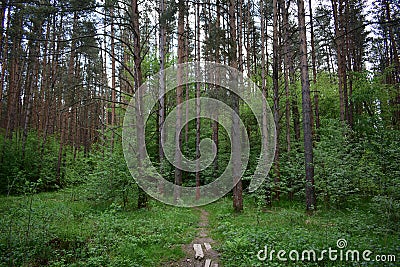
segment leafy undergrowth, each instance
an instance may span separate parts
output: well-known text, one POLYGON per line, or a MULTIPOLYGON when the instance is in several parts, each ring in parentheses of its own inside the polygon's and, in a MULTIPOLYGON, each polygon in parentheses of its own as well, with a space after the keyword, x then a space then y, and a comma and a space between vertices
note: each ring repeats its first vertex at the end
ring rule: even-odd
POLYGON ((218 250, 221 254, 221 260, 224 267, 233 266, 338 266, 398 266, 400 258, 400 248, 399 233, 387 226, 387 222, 375 212, 371 203, 361 203, 351 208, 340 210, 330 210, 318 211, 314 216, 307 216, 304 210, 303 203, 293 203, 284 201, 267 211, 260 211, 249 197, 245 199, 245 208, 243 214, 233 215, 232 199, 226 198, 204 207, 210 213, 211 235, 219 244, 218 250), (395 255, 397 262, 390 262, 387 258, 385 263, 378 263, 374 257, 378 255, 395 255), (352 261, 352 255, 348 255, 349 262, 345 260, 347 250, 359 250, 360 261, 352 261), (304 254, 305 261, 301 260, 303 250, 315 250, 317 260, 308 261, 308 253, 304 254), (332 250, 338 250, 336 254, 332 251, 331 258, 325 253, 323 259, 319 260, 322 250, 328 250, 330 246, 332 250), (374 252, 367 257, 372 261, 363 261, 362 254, 365 249, 374 252), (342 249, 337 248, 338 239, 345 239, 348 245, 342 249), (280 256, 288 261, 280 261, 277 257, 278 250, 285 250, 286 254, 280 256), (299 260, 290 260, 297 258, 294 252, 289 259, 289 254, 291 250, 299 251, 299 260), (260 250, 264 250, 267 245, 267 253, 262 252, 260 256, 262 260, 258 259, 257 255, 260 250), (340 261, 340 251, 343 251, 342 261, 340 261), (272 255, 272 261, 270 257, 271 250, 275 250, 272 255), (338 260, 331 260, 336 255, 338 260))
MULTIPOLYGON (((185 256, 180 245, 189 243, 194 239, 200 215, 197 210, 171 207, 151 200, 149 209, 139 210, 126 210, 114 203, 96 205, 75 189, 17 197, 0 197, 0 266, 161 266, 165 263, 175 262, 185 256)), ((221 254, 222 266, 228 267, 253 266, 398 266, 400 251, 399 231, 397 226, 391 221, 391 217, 379 212, 373 202, 359 202, 349 208, 340 210, 319 210, 312 216, 306 216, 303 203, 282 201, 269 210, 264 211, 257 206, 252 198, 246 196, 244 213, 234 215, 231 198, 227 197, 204 207, 209 213, 211 235, 218 243, 217 248, 221 254), (348 245, 341 251, 357 250, 361 253, 365 250, 370 250, 374 253, 368 257, 372 259, 377 255, 395 255, 398 262, 387 262, 383 264, 376 262, 330 260, 327 253, 321 261, 292 261, 287 254, 293 249, 301 253, 305 250, 315 250, 318 259, 322 250, 331 248, 340 251, 337 246, 338 239, 345 239, 348 245), (279 250, 285 250, 288 261, 278 261, 277 254, 279 250), (267 246, 267 251, 264 261, 258 259, 256 254, 267 246), (275 250, 271 261, 269 253, 275 250)))
POLYGON ((64 190, 56 193, 43 193, 31 196, 19 197, 0 197, 0 266, 146 266, 158 266, 163 262, 173 261, 182 258, 184 254, 181 248, 181 244, 189 243, 193 238, 194 229, 197 225, 199 216, 197 211, 173 207, 151 200, 149 209, 141 210, 126 210, 115 204, 97 206, 83 197, 77 197, 76 191, 64 190))

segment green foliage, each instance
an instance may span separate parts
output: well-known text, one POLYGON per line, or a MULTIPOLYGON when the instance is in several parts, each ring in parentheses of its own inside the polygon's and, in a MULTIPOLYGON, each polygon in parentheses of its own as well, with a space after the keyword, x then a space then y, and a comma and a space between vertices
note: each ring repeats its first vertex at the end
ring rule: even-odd
POLYGON ((340 207, 346 204, 346 199, 359 190, 356 186, 356 181, 359 176, 354 168, 355 162, 355 155, 352 153, 354 149, 349 141, 348 135, 351 133, 346 127, 341 126, 341 122, 335 120, 323 121, 324 127, 319 130, 320 141, 316 145, 314 152, 315 157, 314 161, 315 165, 315 176, 317 196, 320 198, 325 205, 333 205, 336 207, 340 207))
MULTIPOLYGON (((336 243, 338 239, 343 238, 347 240, 348 244, 347 248, 362 251, 368 249, 376 253, 398 255, 399 240, 396 236, 388 233, 386 223, 381 221, 381 218, 375 209, 363 203, 345 210, 320 211, 311 217, 305 214, 303 204, 299 202, 288 202, 282 201, 269 212, 261 212, 247 197, 245 200, 246 206, 243 214, 234 216, 230 198, 226 198, 206 207, 206 209, 210 214, 210 218, 212 230, 211 235, 219 244, 218 250, 221 254, 223 266, 334 266, 377 266, 377 262, 349 262, 331 261, 326 257, 321 261, 316 262, 300 261, 278 261, 275 254, 281 249, 286 251, 295 250, 300 251, 313 249, 320 254, 323 249, 337 249, 336 243), (275 249, 274 260, 260 261, 257 257, 258 251, 263 250, 266 245, 269 251, 275 249)), ((385 266, 397 266, 394 262, 385 264, 385 266)))
POLYGON ((166 206, 160 203, 152 202, 148 210, 142 210, 125 212, 119 204, 112 204, 104 208, 100 208, 92 205, 85 199, 82 191, 76 196, 76 191, 70 190, 64 190, 56 193, 44 193, 22 197, 1 197, 0 208, 0 265, 27 266, 41 266, 45 265, 60 266, 157 266, 161 263, 179 259, 184 256, 180 244, 190 242, 193 237, 193 228, 197 223, 197 214, 189 210, 166 206))
POLYGON ((339 101, 338 82, 336 78, 334 79, 330 76, 333 75, 326 72, 320 72, 318 76, 317 84, 312 89, 318 90, 319 100, 319 110, 321 118, 331 119, 335 119, 339 118, 339 101))
POLYGON ((108 152, 93 154, 91 158, 95 164, 92 172, 87 176, 87 184, 85 187, 89 198, 98 201, 116 201, 123 204, 125 208, 129 200, 132 201, 133 196, 137 193, 136 183, 130 174, 127 168, 123 155, 122 150, 120 146, 115 146, 113 153, 108 152))
POLYGON ((297 148, 302 146, 294 142, 292 143, 293 149, 289 153, 285 151, 281 156, 281 163, 280 167, 281 175, 280 190, 285 193, 297 200, 301 200, 305 198, 304 191, 304 153, 299 152, 297 148))
POLYGON ((55 171, 58 157, 58 140, 53 136, 49 136, 45 144, 42 143, 38 137, 36 132, 31 132, 28 134, 25 151, 23 156, 21 141, 15 136, 11 139, 5 139, 1 135, 3 142, 0 146, 0 194, 22 194, 27 190, 25 183, 37 182, 40 180, 37 190, 40 191, 45 191, 54 190, 58 188, 57 180, 55 171))

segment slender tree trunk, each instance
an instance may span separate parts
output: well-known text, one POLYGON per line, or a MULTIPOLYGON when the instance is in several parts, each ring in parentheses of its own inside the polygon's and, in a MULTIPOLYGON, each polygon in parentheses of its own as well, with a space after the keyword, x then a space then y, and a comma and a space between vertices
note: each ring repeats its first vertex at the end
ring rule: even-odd
MULTIPOLYGON (((140 34, 139 21, 139 13, 137 0, 131 0, 131 21, 133 33, 133 46, 134 68, 134 86, 136 97, 136 113, 137 127, 138 157, 138 167, 139 175, 142 176, 146 175, 145 172, 145 166, 142 165, 145 158, 145 149, 144 126, 143 117, 144 113, 143 106, 143 88, 141 88, 142 82, 142 73, 141 66, 142 60, 140 52, 141 50, 140 34)), ((147 207, 148 201, 146 193, 138 186, 138 207, 139 209, 147 207)))
POLYGON ((2 114, 3 108, 3 96, 5 73, 7 66, 6 61, 7 63, 8 45, 8 39, 10 20, 10 11, 11 7, 10 6, 7 10, 7 6, 6 1, 2 1, 0 9, 0 60, 1 64, 0 89, 0 127, 4 127, 2 118, 3 112, 2 114), (5 28, 5 21, 7 17, 7 25, 5 28), (8 9, 8 14, 6 17, 6 12, 8 9))
POLYGON ((343 26, 342 22, 343 18, 342 11, 342 0, 331 0, 334 18, 335 30, 335 40, 337 52, 338 62, 339 89, 340 113, 340 120, 344 123, 347 117, 346 114, 345 102, 346 80, 346 69, 344 50, 344 41, 343 43, 344 35, 343 26))
POLYGON ((11 140, 15 128, 17 127, 19 118, 17 115, 18 113, 20 93, 21 87, 20 88, 21 75, 20 71, 24 61, 19 59, 18 55, 22 53, 22 48, 21 44, 22 36, 22 19, 17 17, 14 26, 17 30, 15 35, 12 39, 12 46, 10 55, 11 57, 9 60, 11 61, 10 68, 9 81, 7 85, 7 110, 6 137, 11 140))
POLYGON ((48 110, 49 116, 48 120, 53 122, 49 125, 52 125, 51 130, 49 130, 49 134, 53 134, 53 133, 61 131, 61 123, 62 117, 60 114, 63 112, 60 112, 62 108, 62 95, 56 94, 56 88, 60 82, 57 78, 59 72, 58 71, 60 66, 59 62, 60 52, 60 44, 58 41, 60 38, 60 33, 54 30, 58 27, 62 32, 63 27, 61 22, 63 17, 61 14, 58 26, 57 23, 56 18, 54 19, 53 26, 53 31, 52 50, 55 52, 52 56, 51 69, 51 83, 50 87, 51 93, 55 103, 50 107, 49 105, 48 110))
POLYGON ((42 143, 40 149, 40 156, 42 160, 44 155, 45 150, 45 146, 49 130, 50 118, 50 110, 54 104, 53 105, 54 97, 53 93, 51 90, 52 82, 50 78, 55 76, 51 73, 54 71, 52 67, 54 63, 51 60, 51 54, 56 52, 55 45, 56 34, 55 33, 55 24, 56 18, 52 15, 52 19, 48 21, 47 28, 47 39, 46 37, 44 56, 43 63, 44 67, 42 72, 41 101, 42 108, 41 109, 41 124, 42 124, 41 128, 43 132, 42 137, 42 143), (46 95, 46 98, 43 96, 46 95), (50 33, 53 32, 53 34, 50 33))
POLYGON ((347 121, 350 127, 353 128, 353 103, 352 99, 353 87, 353 77, 352 72, 356 70, 352 69, 352 62, 356 61, 355 60, 353 50, 353 40, 352 42, 353 36, 351 27, 350 16, 353 16, 350 12, 350 5, 348 1, 349 0, 345 0, 346 6, 345 14, 346 28, 345 43, 347 62, 346 60, 347 65, 346 67, 349 72, 348 83, 348 95, 347 100, 348 98, 347 105, 347 121))
POLYGON ((60 112, 60 132, 61 130, 60 137, 60 141, 58 155, 56 170, 56 183, 59 187, 61 184, 61 175, 62 169, 61 171, 62 165, 64 151, 65 135, 65 134, 67 123, 67 115, 62 112, 61 114, 60 112))
POLYGON ((291 101, 292 113, 294 129, 295 137, 296 142, 299 142, 301 133, 300 132, 300 114, 298 106, 297 95, 295 86, 294 81, 295 81, 294 76, 291 75, 289 76, 293 78, 290 78, 291 82, 289 83, 292 85, 291 88, 291 101))
MULTIPOLYGON (((201 155, 200 154, 200 138, 201 124, 200 115, 201 111, 200 106, 200 98, 201 94, 200 89, 200 83, 196 83, 196 159, 199 159, 201 155)), ((197 0, 196 7, 196 25, 195 29, 196 33, 195 47, 196 51, 196 59, 199 63, 200 59, 200 5, 198 1, 197 0)), ((200 171, 196 171, 196 200, 200 199, 201 195, 200 188, 201 184, 200 175, 200 171)), ((196 169, 199 169, 200 166, 198 162, 196 164, 196 169)))
MULTIPOLYGON (((116 65, 115 44, 115 38, 114 17, 114 8, 113 5, 110 9, 111 31, 111 85, 111 127, 114 128, 116 124, 116 120, 115 122, 116 116, 116 65)), ((114 144, 114 129, 112 129, 111 134, 111 152, 113 152, 114 144)))
MULTIPOLYGON (((279 55, 278 32, 278 0, 273 0, 273 99, 274 103, 273 106, 274 120, 276 127, 276 139, 279 140, 280 132, 279 117, 280 119, 279 110, 279 102, 280 98, 279 93, 279 66, 280 62, 279 55)), ((277 143, 275 152, 274 163, 274 170, 275 174, 274 178, 275 188, 275 199, 279 201, 280 197, 280 190, 279 186, 280 180, 280 171, 279 160, 280 154, 279 143, 277 143)))
POLYGON ((51 103, 48 103, 45 98, 45 91, 47 96, 49 96, 49 71, 50 57, 48 56, 50 48, 49 46, 50 38, 51 23, 52 19, 50 18, 47 23, 46 30, 45 41, 43 47, 43 55, 41 63, 42 67, 41 75, 40 88, 40 97, 37 98, 37 112, 36 110, 37 117, 37 121, 38 137, 46 131, 45 129, 47 121, 47 116, 46 112, 47 106, 51 105, 51 103))
MULTIPOLYGON (((215 143, 216 147, 216 156, 213 162, 214 172, 214 176, 218 178, 218 162, 219 140, 219 133, 218 114, 218 110, 214 110, 214 116, 215 116, 214 120, 212 123, 212 129, 213 133, 212 134, 213 142, 215 143)), ((221 1, 217 0, 216 5, 217 5, 216 18, 216 28, 218 32, 218 34, 215 41, 216 46, 215 51, 215 59, 216 63, 220 63, 220 42, 221 42, 219 34, 220 26, 220 13, 221 15, 220 6, 220 2, 221 1)), ((219 87, 220 86, 216 85, 214 86, 215 94, 218 98, 219 95, 219 87)), ((220 77, 217 76, 217 84, 219 81, 220 77)))
POLYGON ((283 25, 284 45, 283 43, 284 51, 284 73, 285 91, 285 95, 286 99, 285 104, 285 108, 286 130, 286 136, 287 148, 287 152, 290 152, 291 148, 290 131, 290 96, 289 73, 288 69, 290 57, 289 56, 289 38, 290 38, 288 29, 289 25, 288 18, 288 14, 285 3, 285 0, 281 0, 281 6, 283 21, 283 25))
MULTIPOLYGON (((160 172, 163 173, 164 171, 164 155, 163 146, 165 139, 165 134, 166 132, 163 126, 165 119, 165 75, 164 71, 165 67, 165 57, 166 35, 166 28, 165 7, 164 0, 160 0, 160 14, 159 19, 160 23, 159 38, 160 70, 159 87, 159 93, 160 97, 159 102, 159 120, 158 124, 159 128, 159 152, 160 168, 160 172)), ((162 194, 164 190, 164 185, 160 183, 159 188, 160 193, 162 194)))
MULTIPOLYGON (((102 139, 103 157, 105 153, 105 151, 106 135, 105 135, 107 124, 108 126, 108 112, 106 108, 108 104, 107 101, 108 84, 107 69, 107 55, 105 52, 103 56, 103 49, 101 50, 102 56, 102 79, 103 85, 101 89, 101 106, 104 107, 101 112, 101 117, 102 125, 101 129, 102 139)), ((107 45, 106 31, 104 28, 104 50, 107 45)), ((105 18, 104 21, 106 21, 105 18)))
MULTIPOLYGON (((190 84, 186 82, 185 85, 185 99, 186 103, 185 108, 185 119, 184 123, 185 129, 185 153, 189 153, 189 110, 190 88, 190 84)), ((184 33, 185 44, 184 47, 184 62, 189 62, 190 56, 189 44, 190 32, 189 16, 188 12, 185 12, 185 19, 186 27, 184 33)), ((189 74, 187 69, 186 68, 184 72, 185 80, 187 82, 189 78, 189 74)), ((190 173, 186 172, 184 174, 184 178, 187 179, 189 174, 190 173)), ((185 6, 189 4, 189 1, 185 1, 185 6)), ((190 7, 188 5, 187 8, 189 12, 190 7)))
POLYGON ((330 48, 327 48, 330 46, 326 45, 325 48, 326 58, 326 62, 328 70, 328 71, 330 78, 331 81, 331 74, 333 71, 333 67, 331 67, 330 52, 330 48))
MULTIPOLYGON (((246 30, 246 61, 248 76, 251 77, 252 75, 251 65, 250 48, 251 47, 250 40, 251 27, 250 18, 250 10, 251 2, 248 2, 246 10, 246 21, 247 25, 246 30)), ((261 20, 263 24, 264 22, 264 18, 263 16, 261 20)))
MULTIPOLYGON (((0 52, 4 51, 3 50, 3 38, 5 30, 4 30, 6 14, 6 10, 7 6, 6 1, 2 1, 0 5, 1 5, 0 8, 0 52)), ((2 54, 0 54, 0 58, 3 59, 2 54)), ((7 36, 7 32, 6 35, 4 36, 7 36)))
MULTIPOLYGON (((261 25, 261 67, 261 74, 262 92, 264 97, 263 102, 263 114, 262 121, 263 119, 262 136, 262 140, 264 148, 268 147, 267 138, 267 111, 267 105, 266 101, 267 95, 266 76, 265 69, 265 46, 266 40, 265 36, 264 3, 265 0, 260 0, 261 25)), ((270 182, 268 179, 265 186, 265 202, 266 206, 272 206, 271 195, 271 191, 270 182)))
POLYGON ((306 170, 306 207, 307 211, 311 211, 316 208, 316 204, 314 184, 314 175, 313 156, 312 137, 311 112, 310 85, 309 83, 307 55, 307 43, 306 34, 305 17, 304 0, 298 0, 298 20, 299 26, 300 48, 301 79, 302 89, 303 126, 304 136, 305 172, 306 170))
POLYGON ((242 53, 243 40, 242 42, 243 37, 242 33, 243 33, 242 21, 243 11, 242 13, 243 5, 242 0, 237 0, 237 3, 236 3, 238 11, 237 21, 238 23, 237 31, 238 31, 237 35, 238 47, 237 45, 238 55, 238 70, 242 72, 243 70, 243 51, 242 53))
MULTIPOLYGON (((77 89, 77 75, 76 64, 79 64, 79 59, 76 52, 77 44, 77 37, 78 19, 79 19, 77 11, 74 11, 72 31, 71 51, 70 53, 68 67, 68 78, 70 82, 67 86, 66 95, 67 95, 65 100, 67 108, 67 114, 68 118, 65 126, 68 130, 68 136, 67 131, 63 134, 67 135, 66 139, 66 143, 72 144, 72 148, 74 152, 74 158, 75 160, 76 142, 75 144, 76 128, 76 107, 77 89)), ((62 155, 62 157, 65 153, 65 148, 62 155)), ((60 161, 63 162, 63 159, 60 161)))
MULTIPOLYGON (((177 76, 178 85, 176 91, 177 108, 176 117, 176 128, 175 145, 176 143, 175 152, 175 184, 181 187, 182 183, 182 171, 180 167, 182 159, 181 149, 182 141, 182 137, 180 129, 182 124, 182 106, 181 108, 183 93, 183 86, 181 85, 183 81, 183 69, 179 64, 184 63, 184 40, 185 42, 184 33, 185 4, 184 0, 179 0, 178 9, 179 9, 178 22, 178 65, 177 76)), ((174 200, 177 201, 180 197, 180 187, 175 187, 174 192, 174 200)))
MULTIPOLYGON (((232 171, 233 177, 233 181, 235 185, 233 189, 233 205, 235 212, 241 212, 243 209, 242 186, 242 181, 240 176, 241 172, 241 148, 239 121, 238 117, 232 115, 233 120, 232 129, 232 155, 233 167, 232 171)), ((236 18, 235 14, 236 8, 236 0, 229 0, 229 16, 230 42, 230 66, 237 70, 238 66, 237 55, 236 32, 236 18)), ((232 95, 232 106, 233 112, 239 115, 239 99, 237 95, 232 95)), ((233 79, 237 79, 237 77, 232 77, 233 79)))
POLYGON ((6 3, 4 0, 3 3, 1 10, 1 18, 0 45, 1 68, 0 85, 0 127, 4 127, 5 129, 6 125, 3 122, 2 118, 3 112, 2 114, 3 108, 3 94, 5 79, 5 75, 7 67, 6 63, 8 58, 8 41, 10 22, 11 14, 10 16, 11 8, 12 7, 8 7, 7 12, 7 17, 6 14, 6 3), (6 28, 4 31, 4 21, 6 16, 7 18, 7 23, 6 28), (3 32, 5 31, 5 35, 3 39, 3 32))
POLYGON ((317 78, 316 58, 315 45, 313 18, 312 7, 312 0, 309 0, 309 6, 310 26, 310 32, 311 46, 312 66, 313 79, 314 91, 314 103, 315 121, 315 125, 316 129, 320 129, 319 107, 318 94, 318 89, 316 88, 317 78))
MULTIPOLYGON (((284 51, 284 71, 285 93, 286 100, 285 103, 285 111, 286 129, 286 133, 287 153, 288 161, 290 161, 291 142, 290 129, 290 94, 289 71, 290 60, 289 41, 290 43, 289 28, 288 11, 286 10, 290 7, 286 7, 285 0, 281 0, 281 10, 283 21, 284 51)), ((289 200, 293 200, 292 180, 290 177, 288 182, 289 192, 289 200)))
MULTIPOLYGON (((28 75, 25 84, 24 101, 23 105, 25 110, 24 115, 23 134, 22 139, 22 160, 25 161, 25 155, 28 132, 32 115, 33 105, 33 96, 36 92, 33 91, 37 88, 38 83, 39 65, 40 47, 39 42, 30 40, 28 43, 29 55, 28 71, 28 75)), ((42 22, 35 22, 33 25, 32 33, 36 34, 42 30, 42 22)))

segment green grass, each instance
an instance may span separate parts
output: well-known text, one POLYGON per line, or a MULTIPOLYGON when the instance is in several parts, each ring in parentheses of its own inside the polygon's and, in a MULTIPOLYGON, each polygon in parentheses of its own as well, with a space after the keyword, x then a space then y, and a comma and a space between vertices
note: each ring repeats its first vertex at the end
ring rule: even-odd
POLYGON ((294 203, 286 201, 282 201, 270 210, 264 212, 257 208, 252 199, 249 197, 245 199, 245 208, 242 214, 233 215, 232 201, 229 197, 204 207, 210 214, 211 232, 212 236, 219 244, 218 248, 221 254, 223 266, 312 266, 398 266, 400 258, 400 248, 399 233, 389 228, 379 215, 374 213, 369 203, 360 203, 350 208, 342 210, 327 210, 317 211, 315 215, 311 216, 306 215, 303 203, 294 203), (344 253, 348 250, 358 250, 362 252, 367 249, 373 251, 373 255, 382 254, 396 255, 397 262, 387 263, 380 265, 376 262, 349 262, 331 261, 327 255, 323 261, 311 262, 293 261, 281 262, 276 257, 277 250, 285 250, 287 254, 292 250, 300 251, 300 259, 302 250, 314 249, 317 253, 317 257, 323 249, 337 249, 337 239, 346 239, 347 247, 343 249, 344 253), (268 255, 266 261, 260 261, 257 257, 257 253, 268 245, 268 255), (276 251, 271 262, 269 259, 269 254, 272 249, 276 251))
MULTIPOLYGON (((89 201, 82 190, 76 188, 50 193, 42 193, 30 196, 8 197, 0 197, 0 266, 157 266, 183 258, 182 244, 188 244, 194 239, 200 216, 199 210, 173 207, 151 200, 149 209, 139 210, 124 209, 116 203, 97 202, 89 201)), ((264 211, 256 205, 252 197, 247 196, 244 201, 245 207, 243 214, 234 214, 231 198, 226 197, 204 207, 209 213, 211 235, 217 243, 215 247, 221 254, 221 266, 229 267, 252 266, 398 266, 400 255, 400 245, 398 228, 394 227, 392 222, 377 211, 372 202, 354 202, 348 209, 334 210, 319 210, 312 217, 305 214, 304 203, 284 201, 277 203, 269 211, 264 211), (375 262, 350 262, 330 261, 327 256, 323 261, 313 262, 298 261, 281 262, 277 260, 275 251, 274 260, 259 261, 256 254, 267 245, 269 250, 300 251, 314 249, 319 256, 322 249, 336 249, 337 239, 346 239, 348 244, 347 249, 363 251, 369 249, 375 254, 391 254, 397 257, 397 263, 379 264, 375 262)), ((134 201, 127 206, 134 206, 134 201)))
POLYGON ((199 215, 197 211, 190 209, 177 208, 154 201, 150 201, 150 208, 145 210, 132 210, 124 211, 120 206, 113 204, 96 205, 82 197, 73 190, 64 190, 56 193, 43 193, 31 196, 19 197, 0 197, 0 266, 40 266, 44 265, 55 266, 158 266, 162 263, 177 260, 185 256, 180 245, 191 242, 194 237, 193 229, 197 227, 199 215))

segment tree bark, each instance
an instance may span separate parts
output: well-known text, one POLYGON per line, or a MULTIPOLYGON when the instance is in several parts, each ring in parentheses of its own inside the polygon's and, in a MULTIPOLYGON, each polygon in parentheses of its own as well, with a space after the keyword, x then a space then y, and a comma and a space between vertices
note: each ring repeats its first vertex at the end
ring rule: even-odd
MULTIPOLYGON (((262 136, 262 144, 265 149, 268 145, 267 140, 267 113, 267 104, 266 100, 267 96, 266 77, 265 62, 265 44, 266 40, 265 35, 265 31, 264 8, 264 0, 260 0, 261 28, 260 26, 261 34, 261 74, 262 92, 264 97, 263 102, 263 114, 262 121, 263 119, 262 136)), ((265 187, 265 206, 272 206, 270 182, 268 178, 265 187)))
MULTIPOLYGON (((165 57, 166 35, 166 28, 165 7, 164 0, 160 0, 160 4, 159 27, 160 25, 159 34, 159 56, 160 66, 159 89, 159 96, 160 94, 159 103, 159 119, 158 123, 159 131, 159 154, 160 172, 163 173, 164 171, 164 155, 163 146, 165 139, 165 130, 163 126, 165 119, 165 75, 164 71, 165 67, 165 57)), ((160 193, 163 194, 164 189, 164 185, 160 183, 159 188, 160 193)))
POLYGON ((287 9, 285 4, 285 0, 281 0, 281 6, 283 22, 284 50, 284 72, 285 94, 286 99, 285 104, 285 108, 286 130, 286 134, 287 152, 290 152, 291 148, 290 127, 290 91, 289 76, 289 72, 288 68, 290 59, 289 56, 289 29, 288 14, 287 9))
MULTIPOLYGON (((145 172, 145 166, 143 166, 143 161, 145 157, 145 140, 144 133, 145 133, 143 117, 144 112, 142 106, 143 108, 143 94, 141 86, 142 84, 142 73, 141 66, 142 60, 140 52, 141 50, 140 34, 139 21, 139 13, 137 0, 131 0, 131 21, 133 32, 133 46, 134 68, 134 86, 136 97, 136 114, 137 126, 138 158, 138 167, 139 175, 142 176, 147 175, 145 172)), ((147 194, 138 186, 138 207, 139 209, 147 207, 148 203, 147 194)))
MULTIPOLYGON (((183 86, 181 85, 183 81, 183 69, 179 64, 184 63, 184 40, 185 42, 184 33, 185 4, 184 0, 179 0, 178 7, 179 11, 178 18, 178 62, 177 77, 178 85, 176 91, 176 98, 177 110, 176 115, 175 148, 175 184, 181 187, 182 183, 182 172, 181 167, 182 155, 181 153, 182 137, 180 129, 182 124, 182 106, 181 108, 183 93, 183 86)), ((174 200, 177 201, 180 197, 180 187, 174 187, 174 200)))
POLYGON ((6 63, 8 59, 8 46, 9 32, 11 13, 10 15, 11 10, 11 6, 7 8, 7 17, 6 14, 6 3, 4 0, 2 5, 1 12, 1 16, 0 47, 0 55, 2 64, 1 65, 0 88, 0 127, 6 127, 6 125, 2 125, 3 105, 2 107, 3 99, 3 94, 5 79, 5 75, 7 67, 6 63), (4 31, 4 23, 6 16, 7 18, 7 24, 4 31), (3 39, 3 33, 5 30, 5 35, 3 39))
POLYGON ((314 92, 314 106, 315 120, 315 124, 316 130, 320 128, 319 107, 319 102, 318 89, 316 88, 317 78, 316 58, 314 34, 314 26, 312 8, 312 0, 309 0, 309 6, 310 26, 310 31, 311 47, 312 67, 313 78, 314 92))
POLYGON ((312 136, 311 113, 310 85, 309 83, 307 55, 307 45, 306 34, 305 17, 304 0, 298 0, 298 20, 299 26, 300 48, 301 79, 302 89, 303 126, 304 136, 305 172, 306 170, 306 207, 307 211, 311 211, 316 208, 316 204, 314 184, 314 174, 313 157, 312 136))
POLYGON ((338 63, 339 92, 340 110, 340 121, 345 122, 347 117, 346 112, 346 82, 347 84, 346 77, 346 61, 344 52, 344 41, 343 18, 343 9, 342 0, 331 0, 332 4, 332 8, 334 17, 335 31, 335 41, 337 53, 338 63))
MULTIPOLYGON (((111 31, 111 88, 111 127, 114 128, 116 124, 116 120, 115 122, 116 116, 116 65, 115 44, 115 39, 114 18, 114 8, 113 5, 110 9, 111 31)), ((112 129, 111 134, 111 150, 113 153, 114 143, 114 129, 112 129)))
MULTIPOLYGON (((200 89, 200 83, 196 83, 196 159, 199 159, 201 155, 200 154, 200 141, 201 125, 200 112, 201 114, 200 103, 200 98, 201 94, 200 89)), ((196 52, 196 59, 199 63, 200 59, 200 6, 198 2, 196 4, 196 28, 195 26, 196 36, 195 44, 196 52)), ((196 171, 195 175, 196 177, 196 200, 200 199, 201 195, 200 188, 201 184, 200 175, 200 171, 196 171)), ((196 164, 196 169, 199 169, 200 166, 198 162, 196 164)))
MULTIPOLYGON (((279 140, 280 132, 279 117, 280 119, 279 108, 279 102, 280 98, 279 93, 279 68, 280 60, 279 55, 278 32, 278 0, 273 0, 273 106, 274 120, 276 128, 276 139, 279 140)), ((280 180, 280 171, 279 160, 280 154, 279 141, 276 146, 275 154, 274 159, 274 170, 275 174, 274 178, 275 188, 275 199, 279 201, 280 197, 280 190, 279 186, 280 180)))
MULTIPOLYGON (((219 133, 218 114, 218 110, 214 110, 214 116, 215 116, 214 120, 212 123, 212 139, 216 146, 216 155, 213 162, 214 172, 214 176, 218 178, 218 162, 219 140, 219 133)), ((215 61, 216 63, 220 63, 220 42, 221 42, 219 34, 220 26, 220 13, 221 15, 220 6, 220 2, 221 1, 217 0, 216 5, 217 5, 216 16, 216 26, 215 26, 218 33, 216 37, 215 44, 216 45, 215 50, 215 61)), ((219 95, 219 87, 218 85, 214 85, 215 95, 217 98, 219 95)), ((217 78, 217 83, 219 82, 219 78, 217 75, 216 80, 217 78)))
MULTIPOLYGON (((189 103, 190 95, 189 84, 187 83, 185 85, 185 98, 186 102, 185 111, 185 149, 186 153, 188 153, 189 145, 189 123, 188 119, 189 115, 189 103)), ((190 57, 189 52, 189 37, 190 29, 189 20, 189 16, 187 15, 185 19, 186 21, 186 28, 184 36, 185 39, 184 54, 185 61, 188 62, 190 57)), ((186 69, 185 74, 185 80, 187 81, 188 79, 188 72, 186 69)), ((188 173, 186 171, 186 178, 188 173)))
MULTIPOLYGON (((241 212, 243 209, 242 186, 242 181, 240 176, 241 172, 241 148, 239 124, 239 120, 236 116, 232 115, 233 120, 232 129, 232 147, 231 145, 232 153, 233 168, 232 170, 234 187, 233 188, 233 205, 235 212, 241 212)), ((235 69, 239 68, 238 67, 237 55, 236 32, 236 18, 235 14, 236 8, 236 0, 229 0, 229 17, 230 41, 230 66, 235 69)), ((232 95, 232 105, 233 113, 239 114, 239 99, 237 95, 232 95)), ((232 77, 233 79, 237 79, 237 77, 232 77)))

